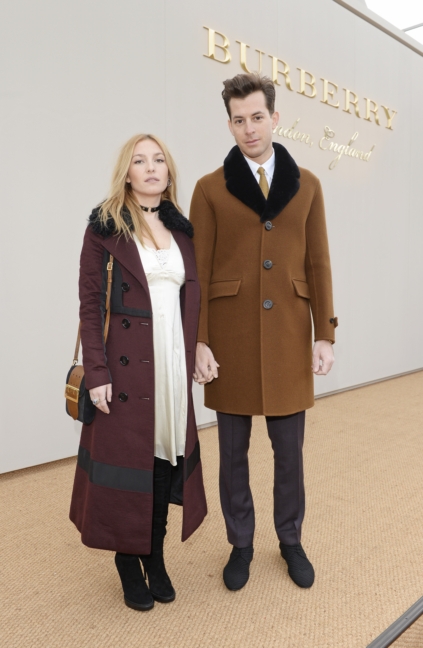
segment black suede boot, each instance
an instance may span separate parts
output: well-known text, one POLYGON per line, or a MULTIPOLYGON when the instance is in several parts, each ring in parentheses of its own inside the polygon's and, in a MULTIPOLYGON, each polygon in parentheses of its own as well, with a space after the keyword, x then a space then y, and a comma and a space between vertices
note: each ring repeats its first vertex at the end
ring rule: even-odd
POLYGON ((163 549, 163 541, 153 539, 153 550, 150 555, 144 555, 140 556, 143 565, 147 576, 149 589, 153 599, 159 602, 166 603, 174 601, 176 594, 166 570, 164 562, 163 549))
POLYGON ((115 562, 122 584, 125 604, 129 607, 136 610, 145 611, 152 609, 154 605, 154 600, 148 588, 142 573, 138 556, 129 554, 116 553, 115 558, 115 562))
POLYGON ((141 555, 140 558, 147 576, 150 591, 152 596, 156 601, 164 603, 172 602, 175 598, 176 594, 165 568, 163 552, 166 529, 170 495, 171 477, 172 466, 169 461, 163 460, 155 457, 154 464, 154 487, 152 537, 152 552, 148 555, 141 555))

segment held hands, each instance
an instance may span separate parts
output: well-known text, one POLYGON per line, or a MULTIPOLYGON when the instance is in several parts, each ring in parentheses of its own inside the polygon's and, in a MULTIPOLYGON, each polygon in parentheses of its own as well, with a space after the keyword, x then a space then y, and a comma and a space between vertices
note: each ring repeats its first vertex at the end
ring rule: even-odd
POLYGON ((331 369, 335 359, 332 344, 326 340, 319 340, 315 342, 313 349, 312 364, 312 370, 315 375, 327 375, 331 369))
POLYGON ((196 348, 195 371, 193 375, 194 379, 198 384, 203 385, 210 382, 215 378, 218 378, 218 367, 220 366, 215 360, 212 352, 208 346, 205 343, 199 342, 196 348))
MULTIPOLYGON (((197 343, 194 379, 197 383, 203 385, 218 377, 218 367, 220 366, 215 360, 212 352, 208 346, 204 343, 197 343)), ((327 375, 331 369, 335 360, 332 345, 328 340, 317 340, 314 345, 313 350, 312 371, 317 375, 327 375)))
POLYGON ((89 390, 90 397, 93 403, 98 409, 107 414, 111 413, 107 404, 108 402, 110 403, 112 399, 112 387, 111 383, 106 385, 100 386, 89 390))

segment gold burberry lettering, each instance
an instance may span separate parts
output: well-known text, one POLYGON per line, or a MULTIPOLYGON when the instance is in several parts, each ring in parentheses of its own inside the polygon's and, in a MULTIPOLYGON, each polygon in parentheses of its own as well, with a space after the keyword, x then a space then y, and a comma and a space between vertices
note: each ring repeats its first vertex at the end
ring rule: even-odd
MULTIPOLYGON (((389 107, 381 104, 379 109, 378 103, 371 98, 365 97, 361 100, 356 93, 347 88, 343 88, 344 97, 339 96, 338 84, 323 77, 317 83, 315 75, 311 71, 297 67, 298 73, 293 74, 288 63, 272 54, 266 55, 264 51, 259 49, 249 52, 250 47, 247 43, 237 40, 239 47, 239 62, 241 69, 245 72, 256 71, 268 74, 276 85, 285 86, 287 90, 296 92, 310 99, 318 98, 324 104, 336 109, 341 108, 341 100, 343 103, 342 112, 353 114, 358 118, 366 120, 379 126, 383 124, 388 130, 393 130, 392 123, 397 112, 389 107), (267 61, 268 70, 263 70, 263 61, 267 61)), ((208 32, 207 53, 203 56, 226 65, 232 60, 230 41, 225 34, 205 26, 204 29, 208 32)))

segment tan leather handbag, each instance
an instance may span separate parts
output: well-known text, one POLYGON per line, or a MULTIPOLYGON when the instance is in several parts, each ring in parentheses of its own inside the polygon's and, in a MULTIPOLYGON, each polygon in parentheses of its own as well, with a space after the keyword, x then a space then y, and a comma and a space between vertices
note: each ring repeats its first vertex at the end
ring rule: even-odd
MULTIPOLYGON (((89 392, 85 386, 84 369, 82 365, 78 365, 78 359, 81 339, 80 335, 81 323, 79 323, 76 345, 72 365, 67 375, 65 391, 66 407, 67 414, 73 418, 87 425, 91 424, 94 419, 96 408, 91 401, 89 392)), ((110 303, 112 283, 113 263, 113 257, 111 254, 107 266, 107 279, 106 302, 105 306, 106 312, 104 330, 104 342, 106 342, 108 334, 110 317, 110 303)))

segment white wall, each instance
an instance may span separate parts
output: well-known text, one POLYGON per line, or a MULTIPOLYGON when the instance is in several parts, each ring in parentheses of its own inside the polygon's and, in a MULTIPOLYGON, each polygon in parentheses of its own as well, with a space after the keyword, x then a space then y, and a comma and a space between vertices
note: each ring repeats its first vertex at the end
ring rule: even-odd
MULTIPOLYGON (((334 277, 336 310, 340 320, 336 350, 337 362, 330 377, 316 380, 316 392, 321 394, 423 367, 422 325, 422 219, 423 189, 420 157, 423 144, 421 120, 423 58, 330 0, 262 1, 259 6, 253 0, 175 1, 169 0, 77 1, 67 2, 16 0, 4 8, 0 31, 2 70, 1 174, 2 192, 2 361, 0 473, 76 454, 79 426, 64 414, 64 378, 72 357, 78 318, 77 282, 79 252, 88 214, 105 195, 117 149, 129 137, 140 130, 156 133, 166 141, 177 161, 181 177, 181 201, 186 212, 196 179, 220 165, 232 144, 221 98, 222 80, 241 72, 236 38, 288 62, 293 70, 293 87, 298 90, 298 66, 384 104, 398 111, 391 131, 320 103, 321 87, 315 100, 278 87, 277 100, 282 125, 290 126, 299 116, 302 129, 313 134, 314 147, 275 136, 275 140, 285 144, 300 165, 308 167, 321 178, 325 194, 334 277), (330 126, 344 144, 356 130, 365 150, 376 145, 369 163, 345 157, 332 172, 327 168, 334 155, 317 148, 324 126, 330 126), (230 40, 233 60, 226 66, 203 56, 208 51, 205 25, 224 33, 230 40)), ((215 414, 201 406, 201 390, 197 387, 195 395, 199 424, 213 420, 215 414)), ((263 73, 272 72, 266 55, 263 73)))

